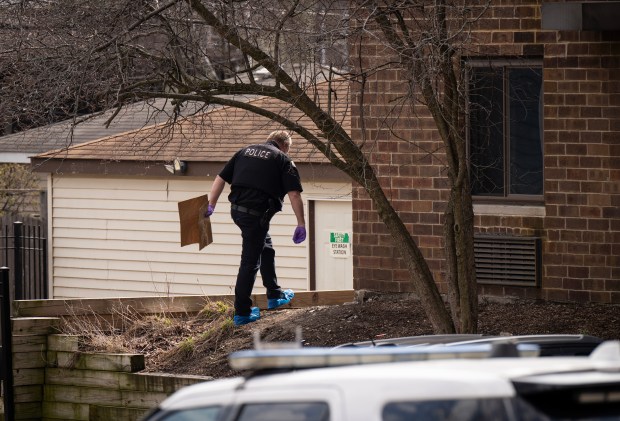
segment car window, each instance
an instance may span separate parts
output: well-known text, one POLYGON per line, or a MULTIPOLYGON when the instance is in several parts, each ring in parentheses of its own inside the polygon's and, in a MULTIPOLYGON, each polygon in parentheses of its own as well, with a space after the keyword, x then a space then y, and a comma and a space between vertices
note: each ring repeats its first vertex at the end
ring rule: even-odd
POLYGON ((216 421, 222 409, 222 406, 213 406, 209 407, 195 408, 183 410, 173 412, 166 416, 160 419, 163 421, 216 421))
MULTIPOLYGON (((620 421, 620 404, 616 401, 611 400, 604 402, 583 402, 579 403, 571 402, 570 397, 566 397, 564 393, 559 393, 554 396, 547 394, 541 398, 534 400, 534 405, 525 399, 519 398, 511 400, 514 407, 514 414, 517 415, 517 421, 571 421, 575 420, 584 421, 620 421)), ((613 392, 608 392, 610 397, 613 392)))
POLYGON ((467 399, 463 400, 410 401, 389 403, 383 408, 382 421, 458 421, 491 420, 498 421, 509 420, 513 417, 508 417, 504 403, 502 399, 467 399))
POLYGON ((272 403, 246 404, 242 407, 239 415, 237 421, 329 421, 329 408, 326 402, 288 402, 286 403, 272 403))

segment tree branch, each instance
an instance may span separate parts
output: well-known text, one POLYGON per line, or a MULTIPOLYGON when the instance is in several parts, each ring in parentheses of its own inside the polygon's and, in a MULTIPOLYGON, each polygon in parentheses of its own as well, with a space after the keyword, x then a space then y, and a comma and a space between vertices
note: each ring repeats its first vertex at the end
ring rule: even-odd
POLYGON ((330 150, 327 144, 323 142, 309 130, 297 123, 285 117, 280 114, 254 105, 250 102, 236 100, 217 96, 194 94, 161 93, 143 92, 140 94, 144 98, 163 98, 174 99, 180 101, 196 101, 243 109, 267 118, 284 126, 288 129, 297 133, 304 138, 322 153, 326 156, 332 165, 346 173, 349 174, 349 165, 330 150))

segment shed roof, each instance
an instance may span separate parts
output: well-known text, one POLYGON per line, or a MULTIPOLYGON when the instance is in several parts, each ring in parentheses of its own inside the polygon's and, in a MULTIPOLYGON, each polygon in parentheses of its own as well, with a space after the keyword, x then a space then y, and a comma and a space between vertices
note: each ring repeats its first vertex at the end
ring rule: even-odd
MULTIPOLYGON (((106 124, 115 111, 114 110, 77 117, 72 119, 0 137, 0 162, 28 162, 28 157, 52 150, 66 149, 85 142, 103 138, 164 122, 170 117, 172 106, 169 100, 158 99, 128 105, 118 113, 110 123, 106 124)), ((197 109, 198 104, 192 104, 189 108, 197 109)))
MULTIPOLYGON (((284 127, 267 118, 242 109, 231 107, 218 107, 191 116, 178 118, 175 122, 165 122, 65 148, 58 149, 37 155, 31 159, 36 171, 57 171, 61 163, 72 163, 73 172, 85 171, 85 165, 75 166, 75 161, 95 161, 99 163, 138 163, 169 162, 176 158, 190 162, 219 163, 226 162, 238 149, 249 144, 263 143, 270 132, 284 127)), ((301 124, 313 132, 317 131, 311 120, 295 107, 270 97, 253 97, 245 100, 252 105, 275 112, 301 124)), ((348 82, 343 81, 330 85, 334 93, 330 102, 334 117, 342 123, 346 131, 350 130, 350 116, 348 82)), ((298 136, 293 136, 293 144, 290 155, 299 164, 329 164, 324 155, 306 141, 298 136)), ((324 98, 329 88, 327 83, 321 83, 316 86, 318 98, 324 98)))

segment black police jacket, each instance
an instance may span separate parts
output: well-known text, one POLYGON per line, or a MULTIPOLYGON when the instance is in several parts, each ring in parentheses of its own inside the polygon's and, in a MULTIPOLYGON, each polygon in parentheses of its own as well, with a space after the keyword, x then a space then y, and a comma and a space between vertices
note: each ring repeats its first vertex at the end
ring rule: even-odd
POLYGON ((231 185, 231 193, 228 198, 234 204, 246 206, 259 211, 264 211, 268 206, 264 199, 260 200, 261 195, 274 199, 276 209, 271 209, 274 213, 281 210, 284 197, 290 191, 303 191, 297 168, 287 155, 281 151, 271 142, 263 144, 251 145, 240 150, 232 157, 219 174, 221 178, 231 185), (260 205, 261 209, 257 209, 260 205))

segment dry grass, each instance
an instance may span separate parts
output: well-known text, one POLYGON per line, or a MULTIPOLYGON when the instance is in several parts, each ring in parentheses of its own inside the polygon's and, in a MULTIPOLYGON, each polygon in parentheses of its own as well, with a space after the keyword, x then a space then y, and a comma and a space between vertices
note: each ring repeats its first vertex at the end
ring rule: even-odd
POLYGON ((63 333, 80 336, 80 347, 82 351, 117 353, 137 353, 146 355, 147 363, 165 360, 172 361, 188 358, 197 353, 204 353, 218 348, 234 331, 233 316, 234 310, 230 304, 221 301, 207 302, 199 314, 166 313, 142 315, 130 307, 114 308, 109 316, 103 317, 92 312, 84 315, 84 311, 69 311, 69 316, 64 317, 61 324, 63 333))

